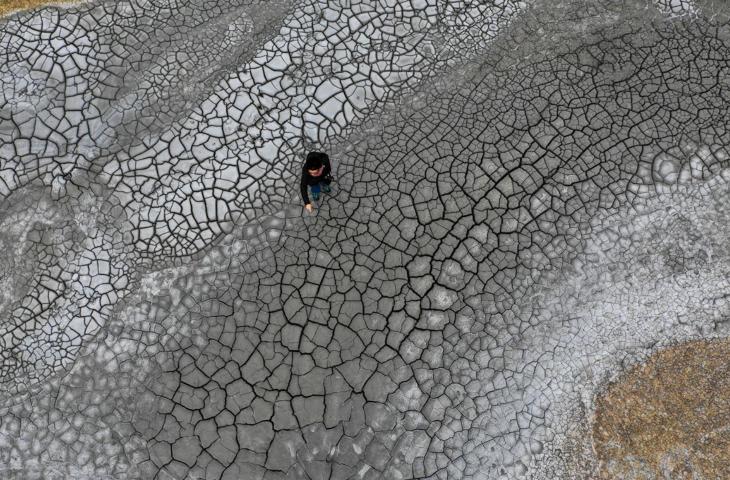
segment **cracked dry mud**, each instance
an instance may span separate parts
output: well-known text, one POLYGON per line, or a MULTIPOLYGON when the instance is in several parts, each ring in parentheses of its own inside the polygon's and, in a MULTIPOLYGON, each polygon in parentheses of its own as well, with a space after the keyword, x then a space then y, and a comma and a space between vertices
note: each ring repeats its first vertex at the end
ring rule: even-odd
POLYGON ((682 414, 699 379, 725 368, 719 355, 703 361, 728 335, 730 271, 730 19, 723 3, 681 0, 635 1, 277 0, 134 0, 96 2, 15 12, 0 23, 0 478, 101 479, 442 479, 713 478, 724 471, 725 442, 697 451, 689 439, 712 437, 706 420, 682 414), (319 200, 315 215, 303 214, 298 184, 303 156, 312 149, 329 152, 337 184, 319 200), (662 417, 683 424, 674 430, 636 416, 662 394, 677 400, 662 417), (681 366, 662 352, 684 352, 681 366), (641 443, 634 432, 663 442, 641 443))

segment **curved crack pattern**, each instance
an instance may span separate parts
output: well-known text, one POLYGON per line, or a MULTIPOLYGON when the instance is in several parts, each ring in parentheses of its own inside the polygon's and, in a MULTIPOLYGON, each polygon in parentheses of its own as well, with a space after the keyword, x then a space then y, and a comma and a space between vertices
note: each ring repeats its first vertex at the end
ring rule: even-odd
POLYGON ((0 260, 0 360, 0 471, 9 476, 95 478, 397 479, 592 478, 599 470, 586 435, 594 394, 608 377, 667 342, 727 335, 728 302, 728 84, 730 22, 689 2, 613 4, 430 1, 381 1, 256 4, 187 1, 122 3, 18 14, 2 26, 4 92, 0 104, 0 242, 11 254, 0 260), (314 217, 301 217, 297 194, 302 149, 328 150, 338 182, 314 217))

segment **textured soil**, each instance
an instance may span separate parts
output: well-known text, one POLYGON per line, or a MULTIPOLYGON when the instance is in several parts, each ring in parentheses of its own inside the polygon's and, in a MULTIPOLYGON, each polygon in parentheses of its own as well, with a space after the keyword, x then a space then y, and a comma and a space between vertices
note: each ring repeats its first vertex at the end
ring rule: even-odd
POLYGON ((634 367, 608 389, 597 401, 596 419, 593 430, 595 449, 601 463, 600 478, 730 478, 730 366, 726 360, 730 355, 730 340, 691 342, 665 349, 655 354, 644 364, 634 367))
POLYGON ((32 9, 41 6, 53 5, 79 3, 77 2, 57 0, 55 1, 33 0, 2 0, 0 3, 0 17, 2 17, 18 11, 32 9))

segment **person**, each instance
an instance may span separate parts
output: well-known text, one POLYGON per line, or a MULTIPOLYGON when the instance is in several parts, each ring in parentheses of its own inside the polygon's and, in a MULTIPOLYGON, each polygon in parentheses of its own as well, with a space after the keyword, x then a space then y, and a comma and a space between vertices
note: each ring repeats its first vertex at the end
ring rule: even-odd
POLYGON ((327 154, 320 152, 310 152, 307 156, 303 166, 301 178, 301 194, 307 211, 311 213, 313 209, 308 193, 308 186, 311 191, 313 201, 319 200, 320 189, 327 193, 331 191, 330 184, 333 179, 331 175, 331 166, 329 158, 327 154))

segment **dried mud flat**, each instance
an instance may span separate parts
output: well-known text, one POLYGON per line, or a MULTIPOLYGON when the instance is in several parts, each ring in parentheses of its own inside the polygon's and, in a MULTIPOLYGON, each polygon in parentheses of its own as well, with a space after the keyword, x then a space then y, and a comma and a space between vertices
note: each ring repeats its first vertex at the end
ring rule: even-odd
POLYGON ((725 430, 691 414, 724 415, 719 381, 730 316, 730 19, 706 1, 564 1, 349 0, 345 1, 135 0, 96 2, 19 12, 0 23, 0 259, 0 478, 330 480, 646 478, 722 474, 725 430), (316 215, 303 215, 298 182, 303 154, 314 148, 329 152, 337 186, 317 203, 316 215))

